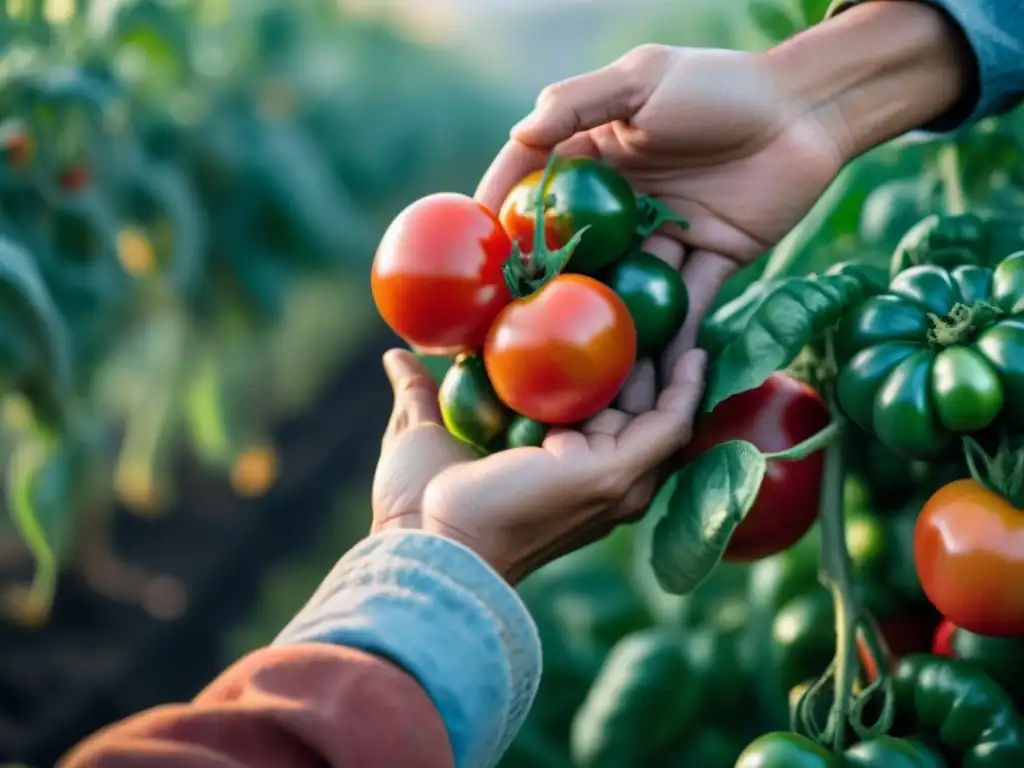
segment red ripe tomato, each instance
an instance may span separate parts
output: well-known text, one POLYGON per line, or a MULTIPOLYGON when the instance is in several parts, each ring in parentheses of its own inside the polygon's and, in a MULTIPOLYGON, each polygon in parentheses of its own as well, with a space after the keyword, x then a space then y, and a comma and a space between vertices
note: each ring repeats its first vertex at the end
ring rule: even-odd
POLYGON ((395 333, 418 351, 439 355, 478 350, 482 345, 492 321, 511 299, 503 274, 503 267, 511 252, 512 244, 495 215, 468 196, 452 193, 441 193, 424 197, 403 210, 388 227, 377 250, 371 273, 372 294, 380 315, 395 333))
POLYGON ((914 560, 919 579, 926 596, 939 612, 957 626, 974 633, 991 637, 1024 637, 1024 528, 1024 512, 1015 508, 1005 499, 972 479, 956 480, 939 489, 925 504, 918 517, 914 534, 914 560))
MULTIPOLYGON (((808 385, 783 373, 775 373, 760 387, 733 396, 717 405, 712 412, 699 415, 694 424, 694 437, 681 456, 683 462, 689 462, 713 446, 731 440, 746 440, 765 453, 782 451, 797 445, 826 427, 830 420, 828 409, 819 394, 808 385)), ((770 461, 757 498, 747 516, 734 532, 724 556, 727 561, 754 561, 792 547, 807 531, 817 517, 823 470, 823 452, 816 452, 799 461, 770 461)))
POLYGON ((84 165, 78 164, 70 166, 59 174, 58 183, 61 189, 65 191, 72 192, 80 190, 86 186, 91 178, 88 170, 84 165))
POLYGON ((613 401, 628 377, 636 356, 636 330, 626 305, 610 288, 588 276, 562 274, 547 282, 534 294, 512 302, 495 319, 482 350, 485 368, 498 397, 514 411, 533 420, 550 425, 569 425, 594 416, 613 401))
POLYGON ((936 630, 933 638, 931 650, 932 654, 952 658, 957 657, 953 648, 953 637, 957 629, 956 625, 947 619, 943 619, 936 630))

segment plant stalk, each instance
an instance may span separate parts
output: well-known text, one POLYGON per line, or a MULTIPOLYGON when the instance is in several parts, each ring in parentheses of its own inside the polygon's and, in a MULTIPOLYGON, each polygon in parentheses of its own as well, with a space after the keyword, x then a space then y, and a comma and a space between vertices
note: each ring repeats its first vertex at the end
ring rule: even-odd
POLYGON ((764 454, 765 461, 797 461, 805 459, 810 455, 826 448, 834 443, 842 433, 842 423, 836 420, 815 434, 794 446, 782 451, 764 454))
POLYGON ((937 159, 938 169, 942 182, 946 212, 951 215, 960 215, 967 211, 968 206, 961 175, 959 150, 955 142, 949 141, 942 145, 939 150, 937 159))

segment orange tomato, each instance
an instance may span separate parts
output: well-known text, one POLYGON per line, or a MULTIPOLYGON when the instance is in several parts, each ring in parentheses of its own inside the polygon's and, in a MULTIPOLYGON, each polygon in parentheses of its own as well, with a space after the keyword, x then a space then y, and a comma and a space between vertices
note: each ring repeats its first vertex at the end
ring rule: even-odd
POLYGON ((914 536, 914 556, 916 569, 925 594, 939 612, 956 625, 974 633, 995 637, 1024 637, 1024 511, 1016 509, 1006 499, 972 479, 954 481, 939 489, 925 504, 917 520, 914 536))
POLYGON ((498 397, 515 412, 548 425, 570 425, 593 416, 613 402, 630 373, 636 357, 636 330, 626 305, 610 288, 592 278, 575 274, 563 274, 546 283, 535 294, 511 302, 496 318, 484 343, 483 358, 488 376, 498 397))

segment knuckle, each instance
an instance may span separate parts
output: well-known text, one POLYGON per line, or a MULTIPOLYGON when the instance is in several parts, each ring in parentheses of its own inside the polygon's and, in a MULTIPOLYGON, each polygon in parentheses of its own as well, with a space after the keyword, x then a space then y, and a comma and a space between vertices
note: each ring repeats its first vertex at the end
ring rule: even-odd
POLYGON ((633 48, 618 60, 617 65, 620 69, 640 74, 647 74, 654 70, 662 69, 671 56, 672 47, 654 43, 646 43, 633 48))
POLYGON ((564 82, 557 82, 544 87, 540 92, 537 98, 536 103, 538 107, 557 105, 562 101, 566 87, 564 82))
POLYGON ((606 503, 617 503, 627 496, 632 485, 629 478, 621 471, 602 473, 595 481, 593 488, 596 496, 606 503))

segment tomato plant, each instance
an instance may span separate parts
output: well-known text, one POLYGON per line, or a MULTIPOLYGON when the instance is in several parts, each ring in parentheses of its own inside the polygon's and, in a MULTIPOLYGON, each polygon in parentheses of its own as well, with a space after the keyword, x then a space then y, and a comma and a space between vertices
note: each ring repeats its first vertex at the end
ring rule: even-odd
POLYGON ((483 358, 487 373, 500 400, 516 412, 533 420, 552 425, 574 424, 597 414, 614 400, 631 372, 636 356, 636 330, 626 305, 611 289, 591 277, 567 274, 556 277, 533 294, 513 301, 494 320, 483 347, 483 358))
POLYGON ((1024 513, 998 494, 973 479, 964 479, 948 484, 936 492, 923 507, 917 522, 914 541, 914 559, 923 589, 934 606, 948 619, 959 627, 984 635, 1003 637, 1024 637, 1024 594, 1017 587, 1024 576, 1024 513))
POLYGON ((375 255, 371 275, 371 287, 378 311, 392 330, 416 349, 432 355, 478 350, 482 346, 492 322, 510 298, 502 270, 511 253, 512 244, 495 216, 470 197, 451 193, 439 193, 420 199, 399 213, 386 230, 375 255))
MULTIPOLYGON (((720 403, 709 413, 700 414, 694 425, 694 438, 682 454, 682 462, 691 461, 712 446, 731 440, 746 440, 765 453, 785 451, 812 437, 829 424, 829 413, 820 395, 807 385, 785 374, 776 373, 759 387, 734 396, 720 403)), ((816 518, 821 490, 822 454, 815 453, 797 461, 770 461, 754 504, 733 534, 724 555, 727 560, 757 560, 789 547, 804 535, 816 518)))

